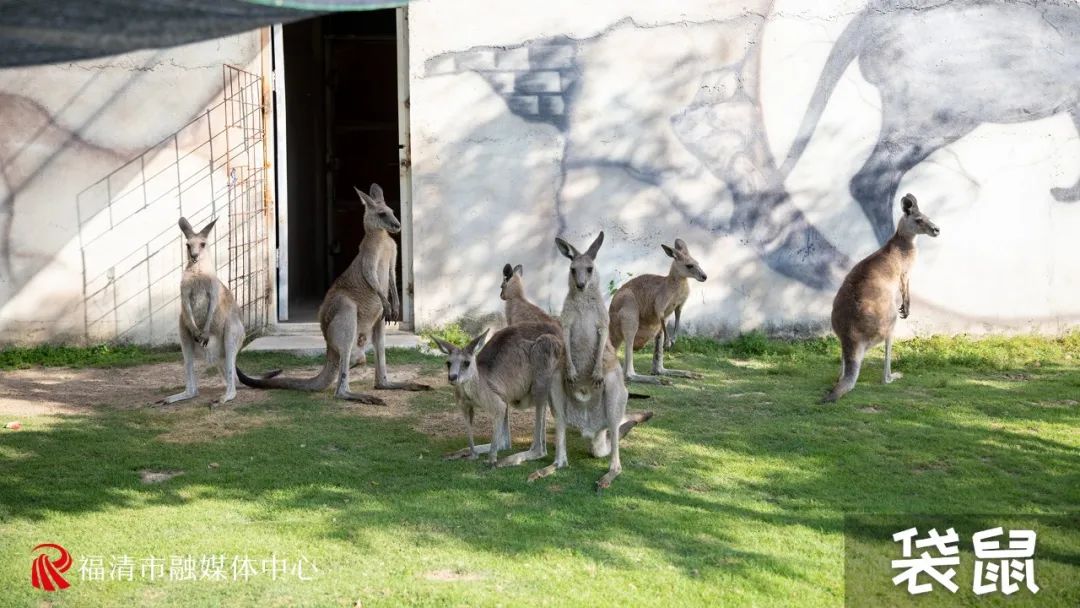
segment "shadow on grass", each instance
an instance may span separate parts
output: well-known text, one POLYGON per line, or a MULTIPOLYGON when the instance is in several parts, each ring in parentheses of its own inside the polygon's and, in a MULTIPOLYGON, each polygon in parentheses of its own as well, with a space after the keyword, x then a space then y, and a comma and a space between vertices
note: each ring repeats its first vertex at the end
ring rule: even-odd
MULTIPOLYGON (((598 497, 591 489, 607 462, 588 458, 581 438, 571 441, 571 468, 537 484, 524 483, 531 466, 491 471, 473 462, 442 462, 437 454, 460 446, 461 438, 433 440, 412 429, 408 420, 374 419, 306 394, 276 392, 264 403, 236 408, 236 415, 277 421, 208 442, 176 443, 161 439, 169 430, 211 416, 204 408, 112 411, 42 420, 43 427, 4 435, 0 444, 6 463, 0 471, 0 520, 40 520, 55 512, 75 514, 120 507, 133 509, 211 499, 259 505, 257 518, 275 522, 297 512, 324 514, 323 535, 374 550, 371 531, 392 531, 402 542, 422 546, 447 540, 499 556, 565 551, 617 566, 632 566, 642 550, 659 554, 672 566, 694 576, 712 569, 768 586, 767 576, 806 580, 795 551, 754 545, 754 531, 767 527, 840 535, 844 513, 975 513, 1074 512, 1080 501, 1080 451, 1060 435, 1079 425, 1076 409, 1025 405, 1065 399, 1075 393, 1076 369, 1043 365, 1029 380, 1002 385, 969 381, 997 378, 998 372, 966 372, 956 368, 911 377, 888 387, 865 381, 838 406, 816 404, 834 364, 827 352, 763 356, 754 367, 713 353, 672 353, 669 366, 704 370, 705 379, 647 390, 657 417, 624 442, 624 472, 610 492, 598 497), (186 473, 160 485, 141 485, 139 470, 178 469, 186 473)), ((451 410, 453 401, 446 387, 421 397, 416 416, 442 402, 451 410)))

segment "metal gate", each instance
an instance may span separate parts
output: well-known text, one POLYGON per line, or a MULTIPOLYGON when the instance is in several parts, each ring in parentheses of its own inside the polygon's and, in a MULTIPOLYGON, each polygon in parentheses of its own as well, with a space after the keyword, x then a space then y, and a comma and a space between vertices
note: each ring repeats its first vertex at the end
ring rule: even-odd
POLYGON ((186 259, 176 220, 183 215, 198 229, 216 217, 211 246, 218 277, 228 286, 241 309, 247 334, 262 331, 270 322, 273 269, 270 256, 272 209, 265 181, 264 156, 264 107, 261 77, 226 64, 223 68, 222 99, 166 138, 78 194, 76 207, 83 274, 84 340, 89 343, 106 341, 165 342, 175 336, 179 311, 179 281, 186 259))
POLYGON ((269 324, 272 289, 270 283, 272 268, 269 263, 269 245, 268 224, 271 220, 271 208, 265 186, 264 110, 261 78, 232 66, 224 66, 224 113, 226 125, 225 135, 228 154, 225 160, 228 171, 228 206, 229 222, 227 270, 224 274, 228 276, 228 285, 241 308, 246 330, 249 335, 263 329, 269 324))

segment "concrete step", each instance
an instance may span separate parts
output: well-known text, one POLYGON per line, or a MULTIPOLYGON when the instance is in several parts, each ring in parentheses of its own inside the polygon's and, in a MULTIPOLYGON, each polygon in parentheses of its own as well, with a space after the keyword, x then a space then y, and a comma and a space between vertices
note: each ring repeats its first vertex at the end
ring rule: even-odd
MULTIPOLYGON (((325 354, 325 343, 318 323, 282 323, 273 328, 270 334, 257 338, 244 348, 244 352, 284 352, 301 356, 315 356, 325 354)), ((415 334, 395 328, 397 324, 392 324, 386 331, 386 347, 391 348, 421 348, 427 346, 421 338, 415 334)))

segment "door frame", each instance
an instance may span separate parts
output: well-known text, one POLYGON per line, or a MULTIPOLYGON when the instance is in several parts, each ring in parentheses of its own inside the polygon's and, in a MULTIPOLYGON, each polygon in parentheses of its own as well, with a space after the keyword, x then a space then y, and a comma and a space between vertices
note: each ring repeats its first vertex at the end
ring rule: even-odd
POLYGON ((399 279, 402 296, 402 328, 410 330, 414 329, 413 225, 412 217, 413 199, 411 161, 410 92, 410 63, 408 37, 408 5, 395 9, 396 18, 398 121, 398 135, 399 161, 401 240, 402 275, 399 279))
MULTIPOLYGON (((402 276, 399 281, 402 297, 402 328, 411 330, 414 326, 413 271, 412 177, 411 172, 411 139, 409 101, 409 68, 408 19, 407 6, 394 9, 396 21, 398 122, 399 173, 402 232, 400 254, 402 261, 402 276)), ((288 322, 288 280, 289 274, 288 233, 289 217, 286 112, 286 80, 284 56, 284 30, 281 24, 272 25, 271 43, 274 60, 270 76, 274 102, 274 185, 277 227, 277 276, 275 281, 277 310, 276 322, 288 322)))

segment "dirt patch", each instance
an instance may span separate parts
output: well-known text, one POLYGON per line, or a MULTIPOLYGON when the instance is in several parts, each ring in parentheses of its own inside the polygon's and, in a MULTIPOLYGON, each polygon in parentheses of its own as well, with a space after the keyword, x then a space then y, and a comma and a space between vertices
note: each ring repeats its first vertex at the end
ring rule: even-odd
MULTIPOLYGON (((95 408, 132 409, 150 406, 163 397, 183 390, 183 363, 172 362, 121 368, 82 369, 60 368, 37 368, 0 373, 0 415, 91 414, 95 408)), ((198 366, 200 395, 194 400, 161 407, 173 408, 188 407, 196 403, 205 404, 220 397, 224 390, 224 381, 216 371, 205 373, 204 366, 198 366)), ((236 399, 225 408, 263 401, 269 396, 266 392, 240 387, 236 399)))
POLYGON ((184 475, 184 471, 180 470, 156 470, 144 469, 139 472, 141 484, 152 484, 161 483, 180 475, 184 475))
MULTIPOLYGON (((195 399, 168 405, 156 405, 157 400, 183 390, 183 363, 171 362, 121 368, 38 368, 0 373, 0 418, 33 415, 91 414, 102 409, 130 409, 152 407, 164 412, 184 412, 196 407, 205 412, 209 404, 219 398, 224 390, 224 381, 214 369, 201 364, 198 368, 200 395, 195 399)), ((390 366, 391 380, 419 382, 434 387, 431 393, 373 390, 374 365, 353 368, 350 375, 352 391, 375 394, 386 402, 386 407, 336 400, 329 390, 311 396, 328 408, 342 413, 369 417, 407 420, 414 429, 430 437, 440 439, 460 439, 465 446, 465 430, 452 393, 441 370, 424 373, 422 365, 390 366), (423 395, 438 402, 439 406, 419 414, 409 402, 423 395)), ((239 385, 236 400, 214 409, 213 415, 199 416, 174 425, 157 439, 177 443, 204 443, 246 432, 252 429, 287 422, 285 414, 252 410, 241 406, 265 402, 278 392, 252 389, 239 385)), ((531 441, 534 414, 531 409, 511 411, 511 431, 516 446, 531 441)), ((478 412, 473 422, 477 441, 483 444, 491 434, 492 422, 484 412, 478 412)), ((320 365, 285 369, 285 375, 295 378, 311 377, 319 373, 320 365)), ((549 413, 548 427, 555 428, 549 413)))
POLYGON ((1029 381, 1033 378, 1031 374, 1019 372, 1009 373, 1002 374, 1004 378, 1010 381, 1019 382, 1024 382, 1029 381))
POLYGON ((877 414, 882 412, 883 410, 876 406, 872 405, 868 405, 857 410, 861 413, 873 414, 877 414))
POLYGON ((485 578, 483 575, 455 570, 444 569, 429 572, 423 575, 426 580, 436 582, 474 582, 482 580, 485 578))
MULTIPOLYGON (((215 408, 211 415, 198 416, 173 425, 170 430, 157 436, 158 441, 185 444, 205 443, 243 433, 272 424, 286 424, 285 417, 280 414, 247 410, 238 411, 231 408, 233 401, 224 406, 215 408)), ((203 412, 209 411, 204 408, 203 412)))

